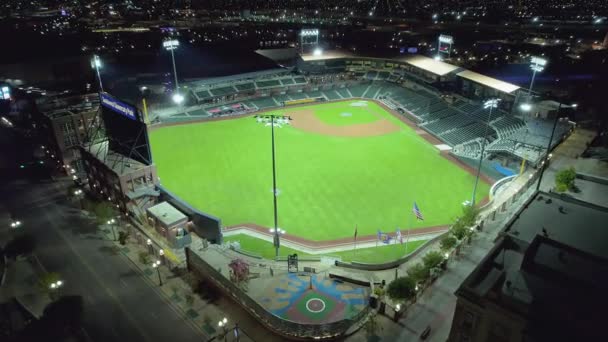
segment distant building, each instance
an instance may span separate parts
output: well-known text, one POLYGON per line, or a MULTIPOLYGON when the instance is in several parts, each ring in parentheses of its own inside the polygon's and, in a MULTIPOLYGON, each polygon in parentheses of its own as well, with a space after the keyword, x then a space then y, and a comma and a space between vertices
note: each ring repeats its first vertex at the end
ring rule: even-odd
POLYGON ((491 341, 495 342, 536 341, 608 341, 608 332, 605 328, 605 309, 608 305, 608 250, 606 246, 608 235, 606 224, 608 220, 608 209, 574 199, 566 195, 539 192, 532 197, 508 225, 496 244, 478 266, 464 281, 455 294, 458 298, 451 330, 448 341, 491 341))
POLYGON ((97 130, 99 123, 99 94, 87 94, 78 96, 62 97, 42 97, 36 101, 38 112, 35 116, 36 127, 43 138, 46 153, 53 159, 59 160, 68 173, 84 173, 80 158, 80 151, 78 147, 90 141, 104 132, 97 130))

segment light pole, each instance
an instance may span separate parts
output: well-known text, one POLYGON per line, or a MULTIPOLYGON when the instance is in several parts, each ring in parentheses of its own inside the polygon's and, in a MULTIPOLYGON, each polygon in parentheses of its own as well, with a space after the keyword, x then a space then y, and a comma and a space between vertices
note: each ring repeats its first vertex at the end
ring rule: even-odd
POLYGON ((476 192, 480 176, 481 169, 483 157, 484 155, 488 129, 491 118, 493 108, 497 108, 498 104, 501 100, 499 99, 491 99, 484 102, 484 108, 488 110, 488 118, 486 122, 482 143, 481 151, 478 165, 476 177, 473 190, 472 197, 471 206, 475 206, 476 192))
POLYGON ((11 228, 15 229, 19 228, 22 224, 22 222, 18 220, 15 220, 10 223, 11 228))
POLYGON ((175 92, 172 98, 175 103, 179 105, 183 102, 184 98, 179 92, 179 86, 175 60, 174 51, 179 47, 179 41, 176 39, 168 39, 163 42, 163 47, 171 53, 173 70, 175 85, 175 92))
POLYGON ((254 117, 258 123, 270 124, 271 128, 271 138, 272 172, 273 188, 272 186, 274 217, 274 230, 271 230, 274 234, 275 257, 279 257, 280 237, 279 239, 280 230, 278 227, 278 218, 277 199, 276 176, 275 146, 275 138, 274 129, 275 125, 288 124, 291 119, 289 116, 277 115, 269 114, 271 115, 255 115, 254 117))
POLYGON ((61 280, 57 280, 49 285, 49 289, 51 290, 51 294, 50 295, 52 300, 55 295, 55 294, 59 295, 59 291, 60 289, 63 285, 63 281, 61 280))
POLYGON ((161 276, 159 267, 161 263, 160 260, 158 260, 154 262, 152 266, 157 270, 157 273, 159 282, 159 286, 161 286, 163 285, 161 276))
POLYGON ((227 341, 227 322, 228 322, 227 318, 224 317, 223 319, 218 322, 218 326, 223 329, 223 335, 224 341, 227 341))
POLYGON ((530 67, 533 71, 532 77, 528 93, 528 101, 531 102, 531 93, 533 86, 535 78, 537 72, 542 72, 547 64, 547 60, 543 58, 537 57, 532 57, 530 67))
POLYGON ((113 235, 114 241, 116 241, 117 240, 115 232, 114 225, 116 222, 117 221, 113 218, 109 220, 108 219, 107 224, 111 227, 113 235))
MULTIPOLYGON (((560 117, 561 113, 562 104, 560 101, 553 125, 552 130, 548 144, 546 150, 546 152, 541 163, 541 170, 536 188, 536 191, 538 191, 540 187, 546 166, 547 161, 551 155, 551 148, 557 124, 562 118, 560 117)), ((563 106, 569 108, 575 108, 579 105, 574 104, 563 106)))
POLYGON ((83 206, 82 197, 83 193, 82 189, 75 189, 73 193, 75 197, 79 200, 81 210, 82 208, 83 210, 83 206))
POLYGON ((96 71, 97 78, 99 83, 100 92, 104 92, 102 82, 100 75, 100 68, 102 67, 102 63, 100 58, 98 55, 94 55, 91 61, 91 65, 96 71))

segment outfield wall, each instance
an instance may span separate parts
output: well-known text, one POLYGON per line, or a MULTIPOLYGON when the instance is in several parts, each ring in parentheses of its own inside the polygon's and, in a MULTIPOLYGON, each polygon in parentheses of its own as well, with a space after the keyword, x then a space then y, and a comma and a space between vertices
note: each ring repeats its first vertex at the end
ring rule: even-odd
POLYGON ((163 187, 159 185, 160 193, 160 201, 167 201, 183 213, 186 214, 193 224, 193 229, 199 237, 209 240, 212 243, 222 244, 221 223, 221 219, 211 215, 202 212, 194 208, 184 201, 163 187))

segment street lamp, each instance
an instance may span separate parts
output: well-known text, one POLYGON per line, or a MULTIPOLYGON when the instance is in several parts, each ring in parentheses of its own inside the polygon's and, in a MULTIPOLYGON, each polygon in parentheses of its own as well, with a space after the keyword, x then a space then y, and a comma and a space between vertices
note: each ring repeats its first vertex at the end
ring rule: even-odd
POLYGON ((18 220, 15 220, 11 222, 10 226, 15 229, 21 226, 22 224, 22 222, 18 220))
POLYGON ((558 108, 555 118, 550 137, 544 157, 541 163, 541 171, 538 182, 536 187, 536 191, 539 190, 544 173, 545 167, 546 169, 547 160, 552 156, 551 151, 552 142, 554 137, 555 132, 558 122, 563 119, 567 121, 569 118, 560 118, 562 107, 576 109, 579 105, 575 103, 570 105, 563 105, 560 101, 558 108))
POLYGON ((227 322, 228 322, 227 318, 224 317, 223 319, 218 322, 218 326, 223 329, 223 335, 225 342, 227 339, 227 322))
POLYGON ((547 64, 547 60, 543 58, 537 57, 532 57, 530 67, 533 71, 532 79, 531 80, 529 89, 528 94, 529 99, 527 100, 530 101, 531 99, 531 93, 533 86, 535 78, 537 72, 542 72, 547 64))
POLYGON ((115 232, 114 225, 116 222, 117 221, 113 218, 109 220, 108 219, 107 224, 111 227, 114 239, 115 242, 117 240, 115 232))
POLYGON ((480 176, 482 162, 484 155, 488 129, 491 118, 493 108, 497 108, 499 103, 502 99, 491 99, 484 102, 484 108, 488 110, 488 116, 485 127, 484 132, 482 143, 481 153, 480 154, 476 177, 473 191, 472 196, 471 207, 475 206, 476 192, 480 176))
POLYGON ((100 68, 102 68, 102 63, 100 58, 98 55, 94 55, 91 61, 91 64, 92 68, 96 70, 96 73, 99 84, 100 92, 104 92, 102 82, 100 75, 100 68))
POLYGON ((276 180, 276 171, 275 148, 275 136, 274 129, 275 125, 289 124, 291 117, 287 116, 270 114, 271 115, 255 115, 254 117, 258 123, 260 123, 271 126, 271 144, 272 166, 272 173, 273 185, 272 189, 273 197, 274 219, 274 232, 274 236, 275 256, 278 257, 279 255, 280 240, 279 235, 280 231, 278 227, 277 193, 276 180))
POLYGON ((159 286, 161 286, 163 285, 161 276, 159 267, 161 263, 160 260, 158 260, 154 262, 152 266, 157 270, 157 273, 159 282, 159 286))
POLYGON ((163 47, 168 51, 170 51, 172 59, 173 71, 175 83, 175 92, 173 96, 173 101, 177 104, 181 104, 185 98, 179 93, 179 86, 175 60, 174 54, 174 50, 178 48, 180 42, 176 39, 168 39, 163 42, 163 47))
POLYGON ((82 197, 83 193, 82 189, 75 189, 73 193, 74 195, 79 201, 81 209, 83 209, 84 205, 83 207, 82 197))
POLYGON ((532 109, 532 105, 529 103, 524 103, 520 105, 520 109, 523 111, 527 112, 531 110, 532 109))

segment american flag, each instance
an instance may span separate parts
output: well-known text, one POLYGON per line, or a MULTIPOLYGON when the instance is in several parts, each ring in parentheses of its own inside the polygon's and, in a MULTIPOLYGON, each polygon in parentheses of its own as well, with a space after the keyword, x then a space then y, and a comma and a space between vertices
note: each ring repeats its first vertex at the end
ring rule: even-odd
POLYGON ((420 211, 420 210, 417 205, 415 201, 413 207, 413 212, 417 219, 420 220, 424 220, 424 219, 420 211))

